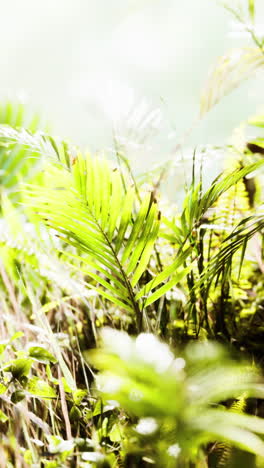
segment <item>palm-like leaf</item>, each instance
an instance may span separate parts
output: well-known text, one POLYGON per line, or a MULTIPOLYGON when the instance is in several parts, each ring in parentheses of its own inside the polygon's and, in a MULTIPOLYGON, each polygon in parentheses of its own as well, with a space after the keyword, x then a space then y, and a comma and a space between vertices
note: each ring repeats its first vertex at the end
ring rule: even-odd
POLYGON ((52 162, 49 172, 49 188, 31 187, 28 193, 31 199, 30 203, 50 225, 60 231, 64 240, 87 254, 82 260, 89 269, 83 270, 101 286, 99 290, 103 296, 129 311, 135 310, 139 318, 142 307, 153 303, 188 273, 189 268, 181 268, 188 255, 183 250, 174 262, 155 278, 147 283, 143 289, 139 288, 138 283, 148 264, 159 229, 159 214, 150 194, 145 197, 137 214, 135 208, 136 196, 134 187, 123 188, 123 179, 119 171, 112 170, 107 162, 75 155, 65 142, 56 142, 51 136, 39 132, 33 134, 25 130, 16 130, 9 126, 0 126, 0 142, 7 145, 19 144, 29 152, 34 152, 42 155, 52 162), (55 161, 59 161, 59 165, 55 166, 55 161), (169 277, 169 282, 164 284, 169 277))
POLYGON ((164 237, 169 239, 179 245, 184 245, 190 238, 192 236, 193 230, 197 229, 203 222, 203 218, 209 209, 213 207, 217 200, 232 187, 248 175, 260 169, 264 166, 264 158, 235 170, 226 174, 220 174, 206 191, 205 193, 201 193, 201 188, 199 184, 196 187, 193 183, 188 192, 184 201, 183 211, 177 225, 164 217, 162 217, 163 224, 171 230, 173 234, 170 235, 166 232, 164 237))
POLYGON ((0 105, 0 165, 1 169, 0 174, 0 183, 2 187, 10 192, 17 190, 17 186, 21 179, 25 179, 30 177, 37 167, 37 163, 40 159, 40 155, 36 148, 30 147, 30 151, 26 148, 24 144, 21 145, 17 135, 24 134, 24 138, 36 132, 39 124, 39 119, 38 115, 31 116, 26 110, 22 103, 12 103, 8 101, 0 105), (22 131, 18 129, 23 126, 29 130, 22 131))
POLYGON ((107 161, 79 155, 74 161, 71 170, 53 166, 49 174, 49 188, 31 187, 28 192, 29 202, 46 221, 49 225, 59 231, 63 240, 76 248, 78 253, 67 256, 81 261, 83 272, 93 279, 96 285, 88 285, 120 307, 137 315, 138 326, 141 327, 141 312, 144 304, 149 305, 155 301, 170 288, 174 285, 187 273, 188 269, 181 267, 188 253, 183 252, 173 263, 141 289, 139 283, 140 278, 147 268, 159 230, 159 214, 157 206, 150 194, 145 197, 137 211, 135 189, 132 185, 125 190, 120 172, 111 168, 107 161), (81 250, 82 256, 78 255, 81 250), (165 283, 170 276, 169 282, 165 283))
POLYGON ((200 111, 201 116, 207 113, 213 106, 219 102, 221 98, 230 92, 240 84, 244 80, 248 78, 258 69, 264 65, 264 55, 262 50, 258 47, 237 49, 233 50, 228 54, 220 58, 217 64, 210 74, 201 98, 200 111))
POLYGON ((215 255, 211 257, 200 279, 195 283, 195 288, 199 287, 206 282, 208 290, 212 285, 216 286, 221 275, 226 275, 227 271, 230 271, 234 255, 239 251, 241 251, 241 257, 238 275, 240 273, 248 241, 256 234, 262 232, 264 228, 264 221, 263 216, 255 217, 252 216, 243 220, 242 220, 229 236, 226 237, 222 243, 221 247, 215 255), (215 283, 213 282, 215 278, 215 283))
POLYGON ((192 187, 185 203, 185 217, 188 222, 188 226, 193 226, 198 224, 206 213, 208 209, 212 207, 219 198, 228 190, 249 174, 260 169, 264 166, 264 161, 263 159, 238 169, 221 177, 220 176, 213 182, 209 188, 203 195, 199 196, 199 186, 194 189, 192 187))

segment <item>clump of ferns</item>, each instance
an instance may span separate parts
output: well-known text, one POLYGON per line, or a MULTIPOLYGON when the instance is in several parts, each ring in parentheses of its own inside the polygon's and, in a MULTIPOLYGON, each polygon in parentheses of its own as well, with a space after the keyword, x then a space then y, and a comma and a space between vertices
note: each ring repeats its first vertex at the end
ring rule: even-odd
MULTIPOLYGON (((223 260, 222 271, 217 277, 213 287, 210 288, 210 292, 206 300, 210 309, 211 319, 217 322, 217 314, 222 314, 222 327, 225 332, 225 319, 233 315, 234 321, 238 320, 234 311, 240 308, 239 302, 247 299, 252 287, 250 279, 255 271, 257 263, 254 252, 254 246, 255 238, 248 242, 246 241, 229 257, 223 260)), ((203 266, 205 270, 210 263, 210 259, 216 255, 222 245, 228 245, 228 237, 230 236, 229 245, 234 241, 232 234, 240 224, 254 214, 249 194, 245 182, 245 177, 233 185, 219 197, 211 209, 208 211, 207 216, 200 227, 200 231, 203 230, 203 266)), ((242 165, 241 160, 233 156, 227 163, 227 171, 229 172, 241 169, 242 165)))
MULTIPOLYGON (((210 330, 210 322, 212 323, 216 320, 211 311, 220 296, 222 301, 221 306, 230 306, 230 284, 233 289, 237 287, 247 289, 248 283, 243 284, 243 273, 241 269, 245 254, 247 242, 256 230, 254 224, 255 220, 251 219, 252 223, 247 226, 245 222, 251 213, 242 175, 246 176, 254 167, 259 168, 260 164, 248 166, 241 168, 241 165, 235 164, 219 178, 215 180, 209 189, 204 192, 202 188, 202 180, 197 184, 195 180, 195 162, 194 160, 193 181, 184 201, 182 213, 172 217, 162 216, 160 235, 174 252, 180 251, 184 247, 189 246, 190 251, 185 263, 190 269, 189 274, 179 283, 187 292, 186 303, 182 309, 182 317, 187 325, 187 331, 197 336, 204 329, 210 330), (235 242, 235 247, 233 250, 233 242, 235 242)), ((251 259, 248 259, 248 265, 251 269, 251 259)))
MULTIPOLYGON (((263 249, 261 246, 263 236, 260 228, 249 242, 236 251, 232 258, 232 263, 226 275, 222 275, 225 281, 225 285, 221 281, 217 287, 211 290, 210 295, 212 302, 212 308, 214 308, 214 304, 223 305, 219 299, 221 299, 221 292, 225 289, 227 298, 226 305, 228 305, 229 325, 234 325, 235 329, 231 333, 237 334, 238 329, 241 329, 241 319, 244 323, 248 319, 252 320, 252 317, 257 310, 256 297, 256 287, 254 284, 256 277, 263 272, 263 249)), ((232 231, 237 224, 248 217, 261 214, 261 204, 263 188, 263 174, 258 172, 243 178, 222 195, 213 208, 210 221, 220 228, 211 230, 209 238, 208 259, 219 247, 224 240, 228 233, 232 231)), ((251 142, 247 143, 244 133, 241 142, 236 142, 230 150, 225 164, 228 171, 244 168, 249 164, 255 163, 263 158, 260 149, 261 147, 251 142)))

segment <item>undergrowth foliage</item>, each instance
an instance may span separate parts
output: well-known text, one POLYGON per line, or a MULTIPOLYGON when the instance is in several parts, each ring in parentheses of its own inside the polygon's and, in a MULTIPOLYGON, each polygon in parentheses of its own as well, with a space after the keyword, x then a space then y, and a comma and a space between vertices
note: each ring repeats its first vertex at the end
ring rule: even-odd
MULTIPOLYGON (((264 115, 253 116, 244 125, 245 131, 238 143, 211 149, 226 155, 225 169, 209 185, 204 179, 205 158, 195 151, 182 206, 166 205, 161 189, 172 161, 151 172, 151 177, 135 178, 126 156, 117 151, 117 160, 87 154, 72 144, 53 137, 36 116, 32 117, 20 103, 6 102, 0 108, 0 286, 1 290, 0 393, 0 465, 4 467, 146 467, 150 466, 171 467, 264 466, 263 375, 263 220, 264 115), (254 127, 255 137, 246 136, 254 127)), ((209 77, 201 99, 200 118, 241 81, 263 66, 263 38, 258 36, 255 24, 255 3, 250 0, 246 9, 226 7, 253 40, 255 46, 229 53, 219 61, 209 77)))

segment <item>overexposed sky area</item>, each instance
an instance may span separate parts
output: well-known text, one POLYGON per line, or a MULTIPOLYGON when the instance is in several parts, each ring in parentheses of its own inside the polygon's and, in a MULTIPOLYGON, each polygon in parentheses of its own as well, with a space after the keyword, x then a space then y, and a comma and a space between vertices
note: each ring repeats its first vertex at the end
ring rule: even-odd
MULTIPOLYGON (((200 92, 210 67, 227 49, 241 45, 241 38, 229 34, 231 26, 231 18, 215 0, 76 0, 46 0, 42 2, 34 0, 1 0, 0 52, 0 82, 1 98, 21 96, 27 101, 30 107, 39 111, 51 122, 55 134, 71 139, 93 150, 107 150, 111 145, 113 128, 120 133, 129 131, 128 124, 136 121, 142 132, 147 132, 147 121, 145 117, 150 113, 150 133, 153 138, 149 159, 150 163, 162 157, 174 145, 193 122, 198 112, 200 92)), ((247 83, 216 107, 190 137, 190 144, 225 141, 235 127, 250 114, 255 112, 260 104, 259 93, 262 77, 247 83)), ((137 153, 136 146, 130 155, 138 164, 142 162, 142 152, 137 153)), ((259 0, 259 17, 263 16, 264 4, 259 0)))

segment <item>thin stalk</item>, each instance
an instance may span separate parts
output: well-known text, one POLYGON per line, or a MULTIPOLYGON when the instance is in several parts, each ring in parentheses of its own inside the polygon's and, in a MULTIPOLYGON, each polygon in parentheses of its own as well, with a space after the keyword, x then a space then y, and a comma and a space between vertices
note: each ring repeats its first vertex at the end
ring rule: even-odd
POLYGON ((249 27, 247 24, 237 11, 228 5, 224 3, 223 5, 227 11, 228 11, 236 18, 238 22, 244 26, 245 30, 246 31, 250 34, 252 39, 255 43, 262 53, 264 56, 264 48, 262 43, 256 35, 253 28, 249 27))

